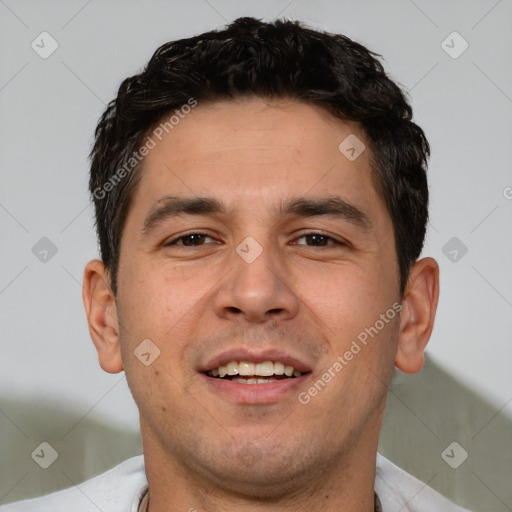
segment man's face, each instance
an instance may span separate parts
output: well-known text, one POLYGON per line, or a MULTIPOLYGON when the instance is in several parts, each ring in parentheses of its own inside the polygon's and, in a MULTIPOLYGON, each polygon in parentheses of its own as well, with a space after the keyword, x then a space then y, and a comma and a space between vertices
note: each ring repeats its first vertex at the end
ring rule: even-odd
MULTIPOLYGON (((386 392, 396 351, 399 315, 381 317, 400 300, 397 262, 392 223, 371 179, 369 147, 352 161, 353 151, 342 153, 337 147, 351 134, 366 142, 357 124, 341 122, 316 107, 284 100, 270 104, 257 98, 237 101, 200 104, 146 155, 140 187, 136 190, 123 233, 118 279, 117 309, 123 364, 133 396, 139 408, 144 449, 169 464, 234 485, 266 486, 327 468, 342 456, 358 450, 375 451, 386 392), (249 383, 211 376, 230 361, 256 363, 272 361, 270 368, 280 373, 283 366, 293 366, 302 376, 254 376, 271 382, 249 383), (208 199, 222 204, 224 212, 211 208, 176 215, 171 198, 208 199), (161 352, 147 367, 133 353, 148 338, 161 352), (323 202, 328 199, 342 200, 337 214, 316 215, 306 202, 323 202), (371 328, 366 344, 361 343, 361 333, 371 328), (310 390, 324 374, 324 385, 310 390), (295 209, 286 207, 301 199, 295 209), (352 348, 353 358, 343 357, 352 348), (344 360, 342 369, 334 363, 344 360)), ((251 364, 231 367, 252 373, 251 364)), ((264 374, 269 365, 259 366, 264 374)))

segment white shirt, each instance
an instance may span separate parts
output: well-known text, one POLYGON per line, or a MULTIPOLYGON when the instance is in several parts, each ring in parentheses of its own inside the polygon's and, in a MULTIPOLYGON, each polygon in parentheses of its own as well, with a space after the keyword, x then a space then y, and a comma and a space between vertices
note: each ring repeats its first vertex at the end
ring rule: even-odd
MULTIPOLYGON (((59 491, 40 497, 16 502, 0 506, 0 512, 99 512, 139 512, 139 505, 147 490, 147 481, 145 473, 143 454, 125 461, 106 472, 74 487, 59 491)), ((383 512, 470 512, 453 503, 414 477, 399 468, 381 455, 377 454, 375 489, 380 499, 383 512)))

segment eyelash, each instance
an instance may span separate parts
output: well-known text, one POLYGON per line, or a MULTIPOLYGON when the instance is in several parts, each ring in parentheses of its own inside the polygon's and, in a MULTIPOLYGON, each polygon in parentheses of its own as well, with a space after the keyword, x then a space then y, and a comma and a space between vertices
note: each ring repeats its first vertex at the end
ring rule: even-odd
MULTIPOLYGON (((176 242, 190 237, 196 235, 201 235, 208 238, 214 238, 209 235, 205 233, 199 232, 191 232, 191 233, 178 237, 164 244, 165 247, 176 245, 180 245, 186 247, 199 247, 196 245, 187 246, 184 244, 177 244, 176 242)), ((347 244, 343 242, 337 240, 325 234, 317 232, 308 232, 303 234, 296 238, 296 240, 309 236, 318 236, 331 241, 335 243, 330 246, 335 245, 346 246, 347 244)), ((327 247, 325 246, 308 246, 311 247, 327 247)), ((306 244, 294 244, 297 245, 308 245, 306 244)))

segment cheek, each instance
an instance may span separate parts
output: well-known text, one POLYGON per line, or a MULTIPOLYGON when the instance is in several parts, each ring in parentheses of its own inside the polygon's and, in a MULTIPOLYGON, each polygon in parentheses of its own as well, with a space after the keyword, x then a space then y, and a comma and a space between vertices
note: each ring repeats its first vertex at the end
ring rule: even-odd
MULTIPOLYGON (((121 343, 123 362, 127 374, 133 379, 143 379, 139 383, 143 388, 146 384, 142 381, 146 378, 152 382, 170 377, 165 371, 184 379, 185 359, 191 343, 196 337, 196 331, 204 314, 205 300, 208 300, 208 291, 212 286, 206 275, 193 274, 177 266, 172 267, 168 264, 145 268, 141 265, 130 271, 127 266, 125 276, 130 275, 130 279, 125 279, 120 290, 118 308, 121 331, 121 343), (142 344, 150 339, 149 352, 153 351, 159 355, 150 366, 161 369, 159 377, 146 369, 135 355, 141 351, 142 344), (157 348, 152 348, 151 343, 157 348)), ((207 273, 215 277, 216 273, 207 273)))
POLYGON ((333 269, 320 273, 314 274, 310 272, 307 276, 302 276, 300 280, 303 284, 298 293, 308 304, 309 308, 317 318, 331 328, 333 334, 352 333, 355 327, 363 328, 368 321, 377 319, 379 314, 389 307, 386 303, 386 291, 382 283, 378 282, 379 276, 375 276, 367 269, 354 267, 342 268, 338 265, 333 269))
POLYGON ((388 371, 393 365, 397 336, 400 323, 399 314, 395 309, 399 306, 396 286, 390 285, 390 275, 383 272, 383 266, 377 263, 371 267, 365 268, 335 269, 328 275, 318 276, 299 292, 307 300, 309 309, 328 342, 329 352, 326 361, 326 366, 332 365, 341 356, 346 356, 342 362, 344 378, 338 380, 340 386, 347 377, 346 387, 369 378, 369 369, 383 381, 387 380, 388 371))
POLYGON ((192 285, 192 276, 178 267, 172 268, 161 265, 147 266, 140 264, 125 267, 122 285, 119 290, 120 302, 124 319, 130 333, 136 334, 138 338, 142 336, 157 339, 162 338, 178 321, 193 309, 201 295, 196 282, 192 285))

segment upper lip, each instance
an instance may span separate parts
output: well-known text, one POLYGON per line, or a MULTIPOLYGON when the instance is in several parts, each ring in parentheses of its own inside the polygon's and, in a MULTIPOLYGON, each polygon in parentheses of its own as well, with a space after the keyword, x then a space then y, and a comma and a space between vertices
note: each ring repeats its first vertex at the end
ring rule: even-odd
POLYGON ((267 361, 280 362, 286 365, 293 366, 294 370, 303 373, 311 372, 311 366, 301 358, 297 357, 278 349, 252 350, 244 347, 242 348, 235 348, 224 351, 212 357, 204 366, 200 368, 200 372, 206 372, 215 369, 232 361, 245 361, 255 363, 261 363, 267 361))

